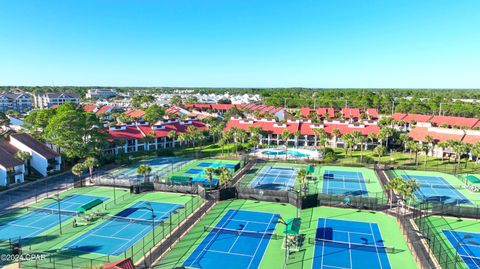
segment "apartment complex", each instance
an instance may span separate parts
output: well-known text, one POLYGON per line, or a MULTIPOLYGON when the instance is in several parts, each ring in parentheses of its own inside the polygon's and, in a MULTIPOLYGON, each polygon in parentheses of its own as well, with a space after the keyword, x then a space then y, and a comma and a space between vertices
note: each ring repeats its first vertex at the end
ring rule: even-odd
POLYGON ((87 91, 86 98, 91 99, 107 99, 116 96, 116 89, 90 89, 87 91))
POLYGON ((18 112, 23 113, 30 111, 32 108, 32 96, 28 94, 24 93, 14 94, 16 93, 2 93, 4 94, 0 94, 0 112, 5 112, 11 110, 18 112))
POLYGON ((41 93, 43 94, 38 94, 34 95, 34 104, 36 108, 49 108, 57 106, 68 102, 72 102, 78 104, 80 103, 80 99, 79 95, 70 93, 41 93))

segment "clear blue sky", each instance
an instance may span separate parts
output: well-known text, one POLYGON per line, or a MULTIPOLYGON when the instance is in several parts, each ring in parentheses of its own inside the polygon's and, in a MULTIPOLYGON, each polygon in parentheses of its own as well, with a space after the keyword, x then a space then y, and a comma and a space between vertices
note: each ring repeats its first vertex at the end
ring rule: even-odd
POLYGON ((379 87, 480 88, 480 0, 474 0, 286 0, 199 0, 195 1, 177 0, 0 0, 0 85, 102 85, 125 86, 197 86, 226 87, 379 87))

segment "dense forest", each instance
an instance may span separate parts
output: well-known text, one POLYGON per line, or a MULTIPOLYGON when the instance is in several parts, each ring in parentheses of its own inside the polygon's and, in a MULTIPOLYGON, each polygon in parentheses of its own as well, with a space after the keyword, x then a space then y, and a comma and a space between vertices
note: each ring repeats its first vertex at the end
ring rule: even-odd
MULTIPOLYGON (((318 89, 296 88, 183 88, 161 88, 112 87, 121 92, 133 92, 138 95, 148 94, 175 93, 186 91, 193 93, 223 93, 227 92, 231 94, 259 94, 267 105, 284 106, 291 108, 297 108, 305 106, 314 107, 331 107, 340 108, 344 107, 377 108, 382 114, 389 114, 393 111, 397 112, 472 117, 480 117, 480 89, 474 89, 318 89)), ((74 92, 84 95, 89 87, 39 87, 20 87, 20 89, 33 93, 48 92, 74 92)), ((12 87, 0 87, 0 92, 9 91, 12 87)))

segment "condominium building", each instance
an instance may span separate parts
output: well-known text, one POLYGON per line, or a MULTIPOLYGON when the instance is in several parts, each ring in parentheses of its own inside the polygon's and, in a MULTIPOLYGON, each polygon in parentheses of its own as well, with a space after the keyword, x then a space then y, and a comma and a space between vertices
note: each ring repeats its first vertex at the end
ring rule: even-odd
POLYGON ((86 98, 91 99, 107 99, 116 96, 116 89, 89 89, 86 95, 86 98))
POLYGON ((48 108, 60 105, 69 102, 77 103, 78 104, 80 103, 80 99, 79 95, 70 93, 44 93, 42 94, 38 94, 34 95, 34 101, 35 107, 40 108, 48 108))
POLYGON ((0 112, 5 112, 11 110, 16 111, 21 113, 26 112, 27 112, 32 109, 32 99, 31 95, 20 93, 22 94, 6 93, 2 93, 4 94, 0 94, 0 112))

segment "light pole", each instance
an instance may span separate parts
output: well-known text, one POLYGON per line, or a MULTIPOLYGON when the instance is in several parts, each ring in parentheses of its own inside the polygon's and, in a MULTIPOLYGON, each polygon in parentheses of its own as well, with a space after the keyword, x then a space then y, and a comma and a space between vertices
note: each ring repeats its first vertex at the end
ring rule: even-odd
POLYGON ((463 236, 462 239, 457 241, 456 244, 455 249, 456 253, 455 251, 454 265, 454 269, 458 268, 457 267, 457 263, 458 249, 460 245, 461 244, 462 244, 464 240, 468 239, 473 238, 473 236, 468 234, 467 234, 463 236))
POLYGON ((146 202, 144 203, 148 206, 147 209, 151 211, 152 217, 152 224, 153 240, 153 245, 155 245, 155 217, 154 210, 150 202, 146 202))
POLYGON ((62 233, 62 226, 61 211, 60 213, 61 209, 59 194, 55 194, 53 197, 49 197, 46 199, 51 199, 56 201, 57 202, 58 210, 58 214, 59 228, 60 236, 62 233))
POLYGON ((116 204, 116 179, 117 178, 113 177, 113 192, 114 200, 114 204, 116 204))
POLYGON ((287 244, 288 234, 288 225, 284 219, 280 216, 277 222, 277 223, 282 224, 285 226, 285 261, 284 268, 285 268, 288 261, 288 248, 287 244))

